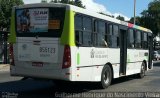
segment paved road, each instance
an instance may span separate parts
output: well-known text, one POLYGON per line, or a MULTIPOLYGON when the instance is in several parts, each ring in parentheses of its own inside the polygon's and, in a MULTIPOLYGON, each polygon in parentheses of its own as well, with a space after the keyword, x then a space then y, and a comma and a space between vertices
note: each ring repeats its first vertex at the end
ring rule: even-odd
POLYGON ((55 84, 50 81, 36 80, 29 79, 27 80, 20 80, 23 78, 15 77, 11 77, 10 78, 9 73, 5 72, 6 73, 0 73, 0 98, 2 97, 5 98, 10 98, 6 96, 11 96, 15 98, 45 98, 64 97, 80 97, 78 98, 85 97, 92 97, 96 96, 103 97, 103 94, 108 97, 112 97, 114 93, 114 97, 125 97, 121 94, 127 93, 124 92, 128 92, 127 94, 129 94, 133 97, 138 96, 138 97, 142 95, 140 94, 145 94, 145 98, 147 96, 154 97, 154 95, 158 97, 160 97, 160 87, 160 62, 155 62, 154 65, 154 69, 148 72, 147 72, 146 76, 142 79, 138 79, 133 76, 129 77, 119 78, 121 79, 115 79, 112 84, 108 89, 100 89, 97 83, 81 83, 75 84, 62 88, 58 88, 58 86, 54 85, 55 84), (137 93, 139 92, 145 92, 143 93, 137 93), (152 92, 158 92, 156 93, 150 93, 152 92), (122 93, 117 93, 120 92, 122 93))

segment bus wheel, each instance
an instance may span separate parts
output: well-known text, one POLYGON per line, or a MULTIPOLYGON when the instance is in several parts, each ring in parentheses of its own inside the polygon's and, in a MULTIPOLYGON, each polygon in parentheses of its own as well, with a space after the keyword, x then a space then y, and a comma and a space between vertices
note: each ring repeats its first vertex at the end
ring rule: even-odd
POLYGON ((143 78, 145 75, 145 70, 146 72, 145 67, 145 63, 143 62, 141 66, 141 71, 138 75, 138 78, 143 78))
POLYGON ((102 71, 101 78, 101 84, 104 89, 107 88, 109 88, 107 87, 111 84, 112 78, 112 73, 111 69, 109 65, 105 65, 102 71))

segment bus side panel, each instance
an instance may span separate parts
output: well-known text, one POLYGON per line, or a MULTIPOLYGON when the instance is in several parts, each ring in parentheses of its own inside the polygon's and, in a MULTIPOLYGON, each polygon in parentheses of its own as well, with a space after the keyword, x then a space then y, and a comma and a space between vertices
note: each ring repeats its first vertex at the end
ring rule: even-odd
MULTIPOLYGON (((77 60, 77 55, 76 50, 77 52, 77 47, 73 46, 70 46, 71 52, 71 67, 66 69, 68 69, 71 70, 67 72, 70 73, 70 81, 76 81, 76 77, 77 67, 76 68, 77 60)), ((64 68, 62 71, 65 70, 64 68)))
POLYGON ((101 81, 101 75, 103 68, 108 61, 108 48, 105 48, 95 47, 92 49, 93 55, 93 59, 92 57, 94 67, 93 68, 92 81, 101 81))
POLYGON ((110 62, 112 64, 113 68, 114 78, 117 78, 121 76, 119 76, 120 68, 120 49, 109 48, 108 51, 108 58, 107 62, 110 62))
POLYGON ((140 61, 138 57, 138 52, 134 49, 128 49, 127 52, 127 66, 126 75, 130 75, 135 73, 135 70, 140 69, 136 67, 139 62, 136 61, 140 61))
POLYGON ((126 75, 130 75, 140 73, 141 67, 141 65, 144 60, 148 61, 148 56, 145 56, 145 53, 148 53, 148 50, 142 50, 128 49, 127 52, 127 71, 126 75))
POLYGON ((87 48, 83 47, 77 47, 76 66, 77 66, 75 70, 76 70, 75 79, 77 81, 100 81, 101 79, 101 73, 103 68, 106 63, 111 63, 113 67, 114 78, 118 78, 119 77, 120 55, 119 49, 115 49, 101 48, 96 48, 92 47, 88 48, 87 46, 87 48))
POLYGON ((75 80, 78 81, 91 81, 91 78, 93 70, 92 66, 93 64, 92 60, 93 61, 91 57, 91 52, 92 48, 90 47, 76 47, 76 52, 75 57, 76 55, 75 59, 76 57, 75 62, 76 60, 75 73, 75 80))

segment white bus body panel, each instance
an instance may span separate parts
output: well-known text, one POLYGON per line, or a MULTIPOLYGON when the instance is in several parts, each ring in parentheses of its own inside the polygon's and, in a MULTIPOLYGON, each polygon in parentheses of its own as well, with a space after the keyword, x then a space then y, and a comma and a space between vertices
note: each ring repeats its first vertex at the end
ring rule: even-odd
POLYGON ((17 44, 16 45, 18 46, 16 46, 18 50, 17 57, 17 61, 22 61, 26 62, 29 61, 49 63, 60 63, 60 61, 58 61, 58 56, 59 48, 61 48, 57 46, 59 46, 59 40, 54 38, 53 37, 50 41, 48 37, 47 40, 46 40, 42 38, 38 38, 38 39, 31 37, 26 39, 22 38, 18 38, 17 44))
POLYGON ((144 56, 146 52, 147 53, 149 54, 148 50, 141 50, 131 49, 127 49, 127 62, 126 75, 130 75, 138 73, 140 73, 141 69, 141 65, 143 61, 146 61, 146 66, 148 69, 148 56, 144 56))
POLYGON ((51 79, 64 79, 68 80, 70 76, 67 79, 65 74, 69 72, 70 72, 71 69, 66 69, 62 71, 63 54, 64 50, 64 46, 60 45, 60 40, 57 38, 37 38, 39 39, 32 37, 17 37, 17 42, 18 43, 14 44, 14 58, 15 66, 11 66, 11 75, 16 75, 30 77, 48 78, 51 79), (44 47, 44 51, 40 50, 42 46, 43 49, 44 47), (50 50, 45 50, 45 48, 48 49, 50 50))
POLYGON ((119 76, 119 69, 120 63, 119 65, 120 59, 120 49, 116 49, 102 48, 88 47, 90 48, 86 47, 80 47, 78 48, 77 49, 77 55, 79 52, 80 56, 80 61, 79 61, 80 63, 75 66, 77 66, 76 73, 77 74, 76 77, 76 81, 101 81, 101 76, 102 70, 105 64, 109 63, 113 64, 114 78, 118 78, 119 76))
MULTIPOLYGON (((113 78, 117 78, 121 77, 120 74, 120 49, 108 48, 99 48, 89 47, 91 48, 83 47, 78 47, 80 48, 76 48, 78 53, 80 54, 80 63, 76 65, 75 74, 75 81, 101 81, 101 73, 103 68, 105 64, 109 63, 112 64, 113 72, 113 78), (94 58, 91 58, 91 52, 94 51, 94 58), (102 58, 99 58, 100 57, 102 58)), ((127 55, 126 72, 126 76, 135 74, 140 73, 141 69, 141 65, 144 60, 146 60, 147 66, 145 67, 148 67, 148 56, 145 57, 144 54, 149 52, 147 51, 149 50, 141 50, 131 49, 127 49, 127 55)), ((77 56, 76 59, 77 61, 77 56)))

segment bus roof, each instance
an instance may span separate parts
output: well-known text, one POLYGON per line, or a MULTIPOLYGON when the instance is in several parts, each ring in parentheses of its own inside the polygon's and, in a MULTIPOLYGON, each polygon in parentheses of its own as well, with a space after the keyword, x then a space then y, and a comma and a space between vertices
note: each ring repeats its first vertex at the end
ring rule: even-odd
POLYGON ((119 20, 115 18, 110 17, 105 15, 100 14, 96 12, 92 11, 82 8, 72 5, 68 4, 56 3, 37 3, 33 4, 27 4, 18 6, 15 8, 21 8, 36 7, 66 7, 67 10, 71 10, 78 13, 82 13, 86 15, 92 16, 96 18, 98 18, 109 21, 114 23, 119 24, 126 26, 130 28, 134 28, 139 30, 152 33, 152 31, 146 28, 136 25, 123 21, 119 20))

